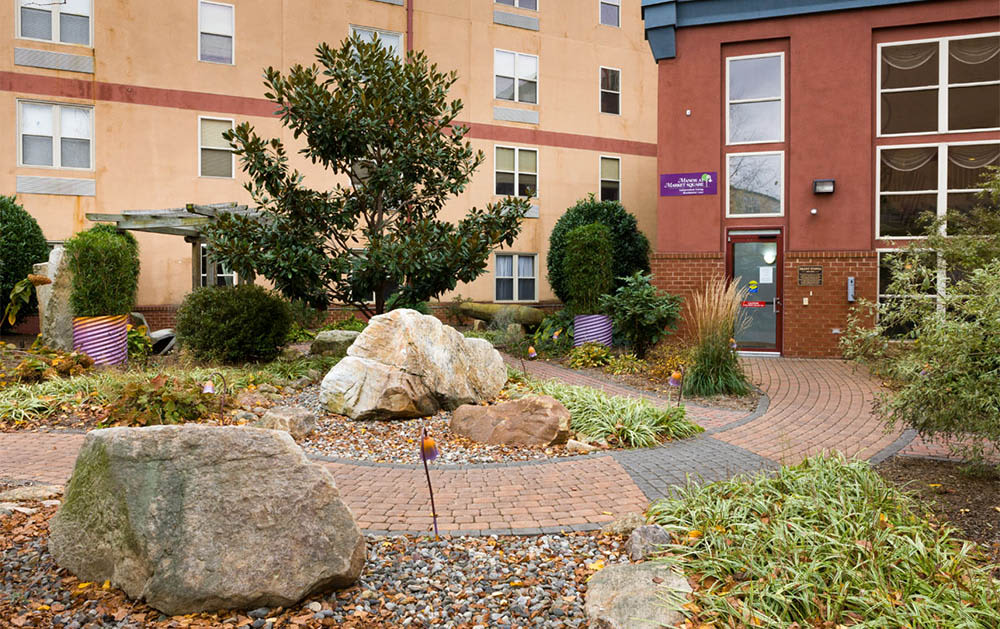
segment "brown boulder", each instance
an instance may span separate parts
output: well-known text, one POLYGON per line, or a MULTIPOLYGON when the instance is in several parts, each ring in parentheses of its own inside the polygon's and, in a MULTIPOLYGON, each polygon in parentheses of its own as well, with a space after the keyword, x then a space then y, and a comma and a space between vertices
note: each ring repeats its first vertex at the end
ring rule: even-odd
POLYGON ((493 444, 545 446, 563 444, 568 440, 570 425, 570 412, 557 400, 549 396, 531 396, 490 406, 464 405, 454 411, 450 423, 451 431, 477 442, 493 444))

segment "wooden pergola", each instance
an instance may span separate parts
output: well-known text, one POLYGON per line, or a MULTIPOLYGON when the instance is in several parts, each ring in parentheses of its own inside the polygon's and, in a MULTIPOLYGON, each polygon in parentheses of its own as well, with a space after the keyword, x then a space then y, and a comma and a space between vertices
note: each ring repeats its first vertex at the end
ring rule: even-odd
MULTIPOLYGON (((171 208, 151 210, 129 210, 116 214, 87 213, 86 217, 89 221, 115 223, 117 229, 171 235, 181 236, 192 246, 192 290, 201 286, 201 247, 207 242, 201 230, 216 220, 223 214, 230 214, 251 217, 259 217, 260 213, 246 205, 231 202, 203 205, 190 203, 181 208, 171 208)), ((220 265, 207 255, 207 284, 213 286, 218 283, 219 269, 220 265)), ((241 284, 252 283, 255 278, 239 276, 237 281, 241 284)))

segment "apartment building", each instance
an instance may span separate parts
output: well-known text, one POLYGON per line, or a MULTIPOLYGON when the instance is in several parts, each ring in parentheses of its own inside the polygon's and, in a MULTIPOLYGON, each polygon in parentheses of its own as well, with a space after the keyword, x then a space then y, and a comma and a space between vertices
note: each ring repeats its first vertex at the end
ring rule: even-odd
MULTIPOLYGON (((480 301, 535 303, 555 299, 546 280, 545 258, 550 230, 568 206, 590 194, 622 201, 651 238, 657 231, 656 183, 657 67, 644 40, 639 0, 172 0, 164 2, 115 0, 8 0, 0 5, 0 19, 12 29, 2 41, 0 77, 0 129, 7 150, 0 155, 0 189, 15 194, 54 243, 90 226, 86 214, 179 207, 187 203, 249 202, 243 173, 220 134, 233 125, 249 120, 263 136, 279 137, 294 147, 263 97, 262 69, 311 63, 318 42, 337 43, 353 32, 379 39, 400 53, 419 48, 443 68, 456 70, 460 78, 452 93, 466 104, 461 121, 471 127, 470 142, 487 157, 465 193, 447 206, 444 217, 458 220, 470 206, 481 206, 510 194, 531 195, 532 210, 515 245, 491 258, 487 275, 455 291, 480 301)), ((181 237, 137 232, 143 257, 138 305, 158 321, 185 297, 204 262, 181 237)), ((315 187, 334 183, 330 174, 305 162, 296 165, 315 187)))
MULTIPOLYGON (((659 68, 658 167, 660 186, 654 275, 660 288, 687 295, 713 274, 728 272, 751 291, 742 307, 751 325, 736 338, 742 348, 794 356, 836 356, 852 308, 862 299, 887 300, 885 254, 920 236, 919 216, 927 211, 942 217, 975 204, 975 186, 990 165, 1000 165, 1000 4, 995 0, 793 0, 761 3, 738 0, 643 0, 646 35, 659 68)), ((948 269, 938 266, 942 282, 948 269)))

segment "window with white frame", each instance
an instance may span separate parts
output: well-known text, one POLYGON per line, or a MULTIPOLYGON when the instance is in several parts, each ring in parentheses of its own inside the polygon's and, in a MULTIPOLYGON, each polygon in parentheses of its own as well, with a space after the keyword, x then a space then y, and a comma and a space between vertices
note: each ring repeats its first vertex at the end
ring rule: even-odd
POLYGON ((783 192, 784 154, 780 150, 770 152, 740 153, 727 153, 727 216, 780 216, 784 214, 783 192))
POLYGON ((233 5, 201 0, 199 4, 199 60, 205 62, 224 64, 234 64, 235 9, 233 5))
POLYGON ((19 101, 20 164, 24 166, 44 166, 61 168, 91 169, 92 163, 93 108, 69 105, 23 101, 19 101))
POLYGON ((879 45, 879 135, 893 135, 1000 129, 1000 34, 987 34, 879 45))
POLYGON ((19 0, 19 37, 72 44, 91 46, 91 22, 92 0, 63 0, 54 2, 50 0, 19 0))
POLYGON ((620 6, 621 0, 599 0, 600 24, 617 27, 620 27, 620 6))
POLYGON ((600 111, 603 113, 616 114, 620 114, 621 100, 620 70, 611 68, 600 67, 600 111))
POLYGON ((537 258, 536 254, 495 254, 495 301, 536 301, 536 262, 537 258))
POLYGON ((602 201, 620 201, 621 169, 621 163, 620 158, 602 156, 600 159, 600 196, 602 201))
POLYGON ((227 140, 223 137, 223 133, 233 128, 233 121, 229 119, 203 118, 199 118, 200 124, 200 176, 209 177, 232 178, 234 169, 234 156, 232 147, 227 140))
MULTIPOLYGON (((216 272, 216 286, 234 286, 236 283, 236 273, 221 263, 217 263, 216 272)), ((200 266, 201 282, 201 286, 208 286, 209 276, 208 272, 210 261, 208 253, 208 248, 206 244, 201 244, 200 266)))
POLYGON ((895 147, 878 147, 878 202, 877 233, 880 238, 898 238, 919 237, 926 229, 925 217, 947 217, 966 212, 977 204, 976 192, 989 166, 1000 166, 1000 142, 986 143, 949 143, 895 147))
POLYGON ((784 89, 783 53, 733 57, 727 58, 727 144, 783 142, 784 120, 783 93, 784 89))
POLYGON ((377 38, 380 42, 382 47, 391 50, 397 58, 403 58, 403 37, 402 33, 358 26, 351 26, 352 34, 356 34, 360 36, 362 40, 369 43, 374 41, 377 38))
POLYGON ((537 150, 511 147, 495 147, 495 194, 505 196, 513 196, 529 198, 538 197, 538 169, 537 165, 538 157, 537 150))
POLYGON ((496 3, 508 6, 531 10, 537 10, 537 0, 495 0, 496 3))
POLYGON ((538 57, 534 55, 524 54, 500 50, 496 50, 494 67, 495 81, 495 99, 525 103, 538 104, 538 57))

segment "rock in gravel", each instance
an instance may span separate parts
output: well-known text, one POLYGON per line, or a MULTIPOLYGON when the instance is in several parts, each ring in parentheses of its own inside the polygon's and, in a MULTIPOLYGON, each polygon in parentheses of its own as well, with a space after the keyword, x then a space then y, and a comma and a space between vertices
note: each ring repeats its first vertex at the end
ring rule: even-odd
POLYGON ((588 583, 584 608, 592 629, 657 629, 674 626, 683 621, 685 616, 679 611, 691 589, 685 578, 668 566, 653 561, 639 564, 611 565, 593 575, 588 583))
POLYGON ((498 351, 485 339, 468 339, 436 318, 408 309, 399 309, 373 318, 347 351, 347 356, 331 369, 321 384, 320 400, 328 411, 360 420, 424 417, 441 409, 452 410, 462 405, 484 402, 497 396, 506 381, 506 368, 498 351))
POLYGON ((629 535, 637 528, 643 526, 647 523, 646 519, 641 513, 635 512, 629 512, 620 516, 613 521, 604 525, 601 529, 605 534, 614 535, 629 535))
POLYGON ((15 488, 0 492, 0 502, 39 501, 51 500, 57 498, 63 494, 63 487, 55 485, 37 485, 35 486, 24 486, 15 488))
POLYGON ((310 354, 315 355, 344 355, 360 334, 359 332, 347 330, 329 330, 319 332, 313 341, 310 347, 310 354))
POLYGON ((290 606, 314 592, 348 586, 358 578, 365 561, 365 542, 328 469, 309 461, 287 433, 241 427, 192 425, 102 429, 87 433, 62 504, 50 523, 49 549, 56 562, 83 581, 110 582, 134 598, 141 598, 168 616, 221 609, 290 606))
POLYGON ((587 454, 599 450, 599 448, 595 446, 572 439, 568 439, 566 443, 567 450, 578 454, 587 454))
POLYGON ((489 406, 465 405, 458 408, 452 414, 450 425, 452 431, 479 443, 534 446, 560 445, 567 442, 570 425, 570 412, 557 400, 549 396, 540 395, 526 397, 489 406))
POLYGON ((644 559, 654 553, 662 546, 671 542, 669 535, 660 525, 645 525, 637 527, 632 533, 626 543, 625 549, 632 561, 639 561, 644 559))
POLYGON ((289 406, 287 407, 278 407, 267 410, 259 421, 253 424, 255 427, 273 430, 280 430, 288 432, 295 439, 301 439, 315 431, 317 419, 316 414, 305 408, 297 406, 289 406))
POLYGON ((22 506, 17 503, 11 502, 7 502, 3 503, 0 503, 0 515, 9 515, 16 512, 28 515, 32 515, 38 511, 37 509, 22 506))

